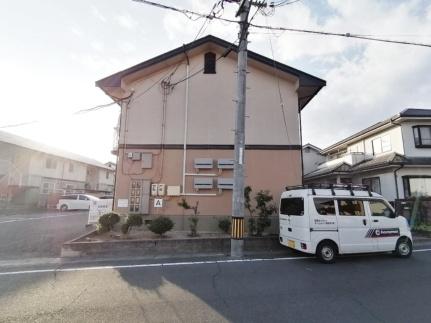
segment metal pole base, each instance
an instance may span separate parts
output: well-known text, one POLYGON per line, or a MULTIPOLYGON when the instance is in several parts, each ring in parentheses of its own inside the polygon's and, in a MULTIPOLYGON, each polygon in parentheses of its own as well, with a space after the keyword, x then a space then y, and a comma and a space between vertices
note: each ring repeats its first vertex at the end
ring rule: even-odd
POLYGON ((244 240, 232 239, 231 240, 231 257, 239 258, 243 257, 243 252, 244 240))

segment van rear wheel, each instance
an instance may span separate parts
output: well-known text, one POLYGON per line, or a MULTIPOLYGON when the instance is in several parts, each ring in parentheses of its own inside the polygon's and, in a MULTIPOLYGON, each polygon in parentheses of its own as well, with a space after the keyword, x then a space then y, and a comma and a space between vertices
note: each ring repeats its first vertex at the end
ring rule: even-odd
POLYGON ((335 262, 335 258, 337 253, 337 249, 334 243, 327 241, 329 242, 323 241, 325 242, 322 242, 318 245, 316 255, 321 262, 326 264, 333 263, 335 262))
POLYGON ((63 213, 64 212, 68 210, 68 206, 66 204, 62 204, 64 205, 61 205, 60 209, 63 213))

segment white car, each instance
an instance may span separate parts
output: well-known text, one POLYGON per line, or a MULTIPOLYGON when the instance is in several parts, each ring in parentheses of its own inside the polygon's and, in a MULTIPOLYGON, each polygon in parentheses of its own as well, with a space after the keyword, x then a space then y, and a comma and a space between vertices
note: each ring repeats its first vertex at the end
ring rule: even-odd
POLYGON ((85 194, 68 194, 60 197, 60 198, 57 205, 57 209, 62 211, 73 210, 89 210, 91 204, 97 204, 98 198, 94 196, 85 194))
POLYGON ((293 188, 286 188, 281 197, 279 214, 280 228, 279 240, 282 245, 307 253, 314 254, 324 263, 333 263, 337 254, 347 254, 391 251, 400 257, 407 258, 412 254, 412 237, 408 222, 404 217, 396 215, 391 205, 379 194, 368 191, 365 187, 341 185, 322 185, 318 186, 304 186, 293 188))

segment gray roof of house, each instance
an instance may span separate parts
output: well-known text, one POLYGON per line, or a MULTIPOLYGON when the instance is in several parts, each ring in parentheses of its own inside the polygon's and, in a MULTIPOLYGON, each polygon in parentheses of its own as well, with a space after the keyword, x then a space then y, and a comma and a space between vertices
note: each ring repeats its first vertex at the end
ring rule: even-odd
POLYGON ((15 135, 11 133, 0 131, 0 142, 3 142, 35 151, 71 160, 82 163, 87 164, 101 168, 113 170, 106 165, 96 160, 83 156, 60 149, 43 144, 20 136, 15 135))
POLYGON ((310 173, 304 175, 304 179, 305 177, 306 179, 320 177, 331 174, 348 173, 351 167, 351 166, 344 162, 340 162, 340 163, 335 164, 328 167, 321 168, 314 171, 310 173))
MULTIPOLYGON (((121 79, 126 76, 146 68, 178 55, 182 55, 188 51, 210 42, 222 47, 229 51, 238 52, 238 46, 235 45, 212 35, 209 35, 189 43, 160 55, 124 70, 111 75, 95 82, 97 86, 101 88, 118 87, 121 85, 121 79)), ((324 80, 284 64, 251 51, 248 51, 248 58, 255 60, 274 68, 295 76, 299 79, 298 98, 300 110, 302 110, 320 90, 320 89, 326 85, 326 81, 324 80)))
POLYGON ((391 123, 397 119, 402 118, 427 118, 431 117, 431 109, 406 109, 386 120, 379 122, 356 133, 323 149, 322 152, 324 154, 341 145, 346 144, 350 141, 356 139, 356 138, 383 126, 391 123))
POLYGON ((400 165, 407 162, 407 159, 403 156, 396 153, 388 153, 390 154, 386 154, 378 156, 372 159, 366 160, 353 166, 351 169, 352 172, 365 170, 372 169, 384 166, 393 165, 400 165))

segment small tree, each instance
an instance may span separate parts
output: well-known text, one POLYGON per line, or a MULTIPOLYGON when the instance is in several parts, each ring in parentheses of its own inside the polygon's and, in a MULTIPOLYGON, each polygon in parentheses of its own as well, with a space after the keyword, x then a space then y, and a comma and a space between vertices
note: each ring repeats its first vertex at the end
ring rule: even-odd
POLYGON ((148 226, 149 230, 154 233, 159 234, 161 238, 162 237, 164 233, 165 233, 169 231, 174 227, 174 223, 173 222, 170 218, 161 216, 157 218, 151 221, 151 222, 148 226))
POLYGON ((99 218, 98 223, 97 229, 98 233, 102 233, 111 231, 113 229, 114 225, 120 221, 120 217, 117 213, 111 212, 103 215, 99 218))
POLYGON ((177 204, 186 210, 193 210, 193 215, 189 218, 190 236, 194 237, 198 236, 197 230, 197 226, 199 221, 199 218, 197 217, 199 213, 198 211, 199 201, 196 202, 195 206, 190 206, 184 198, 177 204))
POLYGON ((273 198, 269 191, 265 190, 265 191, 262 190, 257 193, 255 197, 256 205, 256 209, 258 213, 258 217, 256 223, 256 228, 257 230, 256 235, 261 236, 265 229, 271 225, 271 221, 270 216, 276 212, 276 205, 272 202, 273 198))
POLYGON ((138 214, 129 214, 125 223, 121 226, 121 230, 123 234, 128 234, 132 228, 133 226, 140 227, 138 226, 142 226, 143 223, 142 216, 138 214))
POLYGON ((256 220, 257 219, 253 218, 255 210, 252 206, 251 197, 252 188, 250 186, 246 186, 244 189, 244 208, 248 210, 250 217, 248 221, 248 230, 250 235, 256 235, 257 233, 257 227, 256 220))

